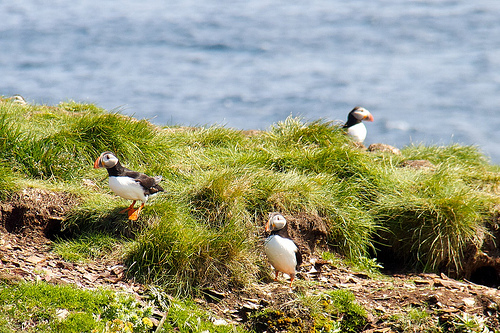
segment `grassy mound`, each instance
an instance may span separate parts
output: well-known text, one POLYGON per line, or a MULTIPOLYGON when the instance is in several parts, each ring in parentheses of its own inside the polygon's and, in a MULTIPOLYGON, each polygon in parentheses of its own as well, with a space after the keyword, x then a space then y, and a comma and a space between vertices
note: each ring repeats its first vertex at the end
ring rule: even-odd
POLYGON ((308 122, 293 117, 270 126, 269 130, 248 134, 237 130, 216 126, 204 128, 159 127, 145 121, 109 112, 92 105, 69 102, 52 107, 16 104, 4 99, 0 104, 0 198, 6 199, 14 191, 27 187, 37 187, 71 193, 81 199, 65 219, 63 229, 74 239, 82 238, 92 239, 97 233, 106 239, 102 244, 109 244, 111 237, 123 246, 123 255, 130 268, 128 272, 140 281, 161 284, 177 294, 189 294, 206 286, 221 288, 243 285, 268 275, 268 267, 262 255, 263 224, 269 211, 279 211, 289 216, 305 215, 320 219, 327 227, 326 247, 354 261, 362 261, 371 256, 397 259, 407 265, 430 271, 444 271, 462 275, 464 258, 480 248, 489 234, 488 217, 496 212, 500 172, 475 147, 454 145, 444 147, 412 146, 404 148, 401 155, 363 151, 349 140, 337 124, 321 120, 308 122), (109 192, 105 171, 92 169, 92 162, 105 150, 113 151, 126 167, 153 175, 162 175, 165 192, 149 200, 137 224, 131 223, 118 212, 130 203, 109 192), (414 169, 401 166, 404 161, 427 159, 435 168, 414 169))

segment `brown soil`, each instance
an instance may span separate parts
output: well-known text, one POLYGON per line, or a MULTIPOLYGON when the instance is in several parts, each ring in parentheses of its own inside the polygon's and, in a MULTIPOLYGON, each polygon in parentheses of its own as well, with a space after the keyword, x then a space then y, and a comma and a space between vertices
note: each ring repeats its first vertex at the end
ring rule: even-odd
MULTIPOLYGON (((243 289, 227 291, 206 290, 206 299, 196 299, 199 304, 212 312, 218 323, 244 323, 249 326, 270 332, 287 331, 286 325, 281 327, 266 321, 257 322, 253 315, 264 309, 277 310, 283 318, 275 319, 297 325, 299 317, 304 331, 309 331, 314 323, 307 310, 300 305, 297 295, 316 295, 326 291, 341 289, 353 291, 358 303, 368 309, 368 320, 362 332, 391 332, 398 331, 393 319, 395 315, 404 315, 412 308, 418 308, 438 317, 441 323, 449 321, 453 316, 464 312, 485 317, 489 327, 500 329, 500 293, 498 289, 465 281, 458 281, 441 274, 409 274, 387 275, 373 279, 363 273, 358 273, 349 268, 317 259, 313 253, 323 248, 326 240, 326 227, 320 218, 303 214, 294 217, 286 216, 289 223, 289 233, 297 240, 306 258, 294 286, 290 288, 287 281, 282 277, 276 282, 252 284, 243 289)), ((65 261, 52 252, 52 239, 59 230, 63 217, 78 200, 70 195, 35 189, 28 189, 11 197, 8 201, 0 202, 0 278, 4 281, 35 281, 42 280, 52 283, 72 284, 84 288, 102 287, 123 290, 136 294, 139 299, 144 287, 126 278, 124 264, 116 260, 99 261, 75 264, 65 261)), ((481 252, 474 264, 486 270, 493 259, 490 253, 481 252)))

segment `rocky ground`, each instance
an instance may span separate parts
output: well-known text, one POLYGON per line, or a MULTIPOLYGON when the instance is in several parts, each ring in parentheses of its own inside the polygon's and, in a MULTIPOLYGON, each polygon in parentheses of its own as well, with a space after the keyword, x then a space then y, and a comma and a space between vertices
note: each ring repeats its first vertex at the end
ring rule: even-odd
MULTIPOLYGON (((206 290, 206 299, 197 299, 198 304, 212 312, 218 323, 248 323, 252 314, 264 309, 278 309, 289 316, 309 318, 306 310, 300 308, 297 295, 311 295, 330 290, 345 289, 352 291, 359 303, 369 310, 368 321, 362 332, 386 332, 399 331, 394 326, 394 316, 403 315, 412 307, 421 309, 444 321, 457 314, 466 313, 484 318, 490 328, 500 329, 500 290, 464 281, 458 281, 441 274, 407 274, 387 275, 371 278, 367 274, 355 272, 349 268, 317 259, 309 252, 308 257, 292 289, 283 278, 277 282, 253 284, 242 290, 224 291, 206 290)), ((0 279, 7 281, 36 281, 40 280, 60 284, 73 284, 82 288, 94 288, 101 287, 123 290, 136 294, 139 299, 144 292, 145 287, 126 278, 126 267, 119 261, 100 261, 75 264, 65 261, 52 252, 52 242, 46 229, 50 222, 61 220, 66 207, 72 206, 72 198, 63 198, 41 190, 28 190, 8 202, 0 202, 0 279)), ((283 331, 278 326, 268 327, 269 332, 283 331)), ((317 225, 310 229, 321 233, 322 226, 317 225)), ((307 223, 314 223, 304 217, 307 223)), ((290 224, 298 223, 299 218, 290 224)))

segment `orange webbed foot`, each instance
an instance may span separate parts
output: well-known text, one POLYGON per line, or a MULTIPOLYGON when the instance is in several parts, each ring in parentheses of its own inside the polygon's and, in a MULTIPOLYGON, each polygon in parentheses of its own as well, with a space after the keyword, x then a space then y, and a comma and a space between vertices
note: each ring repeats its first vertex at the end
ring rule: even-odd
POLYGON ((135 200, 134 200, 131 205, 127 208, 124 209, 119 212, 120 213, 122 214, 127 212, 130 217, 131 212, 135 211, 134 210, 134 206, 136 202, 135 200))
POLYGON ((144 206, 144 203, 142 203, 140 207, 135 210, 129 210, 128 216, 129 220, 135 221, 137 220, 140 213, 144 206))

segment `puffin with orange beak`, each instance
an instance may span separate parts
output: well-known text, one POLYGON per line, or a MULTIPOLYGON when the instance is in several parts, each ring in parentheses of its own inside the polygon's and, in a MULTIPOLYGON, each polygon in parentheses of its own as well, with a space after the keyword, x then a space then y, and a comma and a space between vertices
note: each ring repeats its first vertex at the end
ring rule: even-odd
POLYGON ((121 211, 120 213, 128 212, 128 216, 129 220, 136 221, 149 196, 165 190, 158 184, 162 180, 162 176, 151 177, 141 173, 127 169, 121 165, 117 157, 111 152, 107 151, 102 153, 96 160, 94 163, 94 168, 98 168, 103 167, 107 169, 109 177, 109 186, 114 193, 127 200, 133 200, 132 204, 127 208, 121 211), (134 205, 139 199, 143 203, 136 209, 134 209, 134 205))
POLYGON ((302 256, 297 246, 292 239, 288 238, 288 234, 286 228, 286 220, 280 213, 270 213, 270 217, 265 226, 266 232, 272 232, 266 240, 264 244, 264 250, 269 261, 275 270, 275 280, 278 280, 278 273, 281 272, 290 276, 290 288, 295 278, 297 269, 302 264, 302 256))
POLYGON ((366 137, 367 133, 366 128, 362 121, 367 121, 371 122, 375 121, 372 115, 369 111, 362 107, 357 106, 349 112, 347 121, 343 127, 345 129, 347 129, 347 133, 355 142, 363 143, 366 137))

